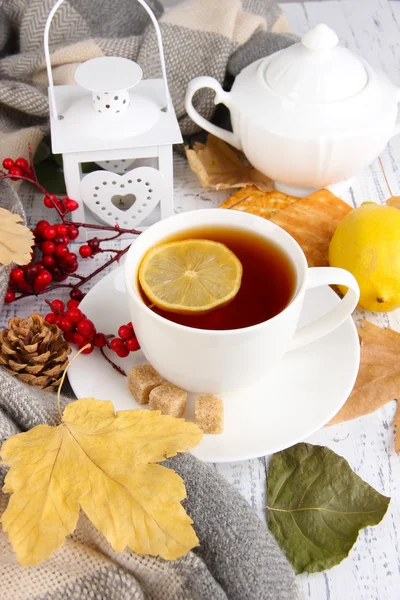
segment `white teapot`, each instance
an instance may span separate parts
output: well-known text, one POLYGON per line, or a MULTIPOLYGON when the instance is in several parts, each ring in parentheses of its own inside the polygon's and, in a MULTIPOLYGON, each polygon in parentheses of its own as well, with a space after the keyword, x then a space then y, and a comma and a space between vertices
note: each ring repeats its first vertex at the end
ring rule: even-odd
POLYGON ((225 92, 217 81, 210 77, 197 77, 189 83, 185 101, 187 113, 202 128, 242 151, 254 167, 275 181, 276 188, 291 195, 304 196, 321 187, 340 188, 361 171, 379 155, 391 137, 400 132, 400 123, 396 123, 400 90, 382 73, 374 71, 365 61, 339 45, 336 33, 324 24, 319 24, 304 35, 298 43, 249 65, 237 76, 230 92, 225 92), (215 90, 215 104, 223 103, 230 109, 233 133, 212 124, 200 115, 193 106, 192 99, 196 91, 205 87, 215 90))

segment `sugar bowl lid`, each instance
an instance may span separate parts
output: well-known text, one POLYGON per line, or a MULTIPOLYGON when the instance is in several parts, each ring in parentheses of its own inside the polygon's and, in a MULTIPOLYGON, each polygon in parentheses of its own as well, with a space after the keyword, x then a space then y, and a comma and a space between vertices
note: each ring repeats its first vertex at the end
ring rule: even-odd
POLYGON ((277 53, 270 61, 264 75, 269 86, 278 93, 293 100, 306 103, 331 103, 349 98, 360 92, 368 83, 368 74, 363 62, 355 55, 345 48, 338 45, 338 37, 334 31, 324 24, 319 24, 302 36, 301 41, 277 53))

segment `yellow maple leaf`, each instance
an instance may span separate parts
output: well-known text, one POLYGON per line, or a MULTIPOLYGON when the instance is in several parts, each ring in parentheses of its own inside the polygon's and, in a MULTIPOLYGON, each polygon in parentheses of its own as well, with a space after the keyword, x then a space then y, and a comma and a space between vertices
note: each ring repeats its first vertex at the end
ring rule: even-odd
POLYGON ((168 416, 160 415, 159 411, 133 410, 115 412, 112 402, 86 398, 67 404, 59 426, 40 425, 27 432, 12 436, 4 442, 1 453, 2 463, 11 466, 5 479, 4 492, 13 494, 1 520, 4 529, 8 534, 19 563, 24 566, 37 564, 46 559, 63 544, 66 536, 74 531, 81 507, 95 526, 107 539, 116 552, 128 547, 138 554, 159 555, 165 559, 177 559, 199 543, 191 521, 180 502, 186 497, 184 482, 175 472, 156 463, 197 445, 202 437, 202 432, 196 425, 168 416))
POLYGON ((19 265, 23 265, 28 264, 31 260, 31 252, 34 241, 34 237, 30 229, 21 224, 22 218, 20 215, 12 213, 8 209, 0 208, 0 264, 7 266, 13 262, 19 265))

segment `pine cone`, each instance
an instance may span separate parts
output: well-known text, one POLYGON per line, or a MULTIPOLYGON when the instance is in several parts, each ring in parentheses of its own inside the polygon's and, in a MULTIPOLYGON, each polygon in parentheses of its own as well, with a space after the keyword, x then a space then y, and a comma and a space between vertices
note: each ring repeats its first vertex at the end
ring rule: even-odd
POLYGON ((0 332, 0 364, 11 374, 15 376, 23 382, 40 388, 50 392, 60 384, 62 374, 68 363, 67 357, 71 351, 69 345, 62 336, 62 332, 57 325, 48 323, 39 313, 34 313, 25 319, 19 317, 11 318, 9 322, 9 328, 0 332))

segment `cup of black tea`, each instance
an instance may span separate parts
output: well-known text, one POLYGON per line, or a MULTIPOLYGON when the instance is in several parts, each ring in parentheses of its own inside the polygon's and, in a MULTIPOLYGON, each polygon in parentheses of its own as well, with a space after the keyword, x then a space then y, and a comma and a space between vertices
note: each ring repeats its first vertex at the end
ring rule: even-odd
MULTIPOLYGON (((221 393, 249 386, 267 375, 282 359, 287 351, 306 345, 331 332, 350 316, 358 303, 359 291, 355 278, 348 272, 342 269, 328 267, 308 268, 304 253, 296 241, 282 229, 269 221, 245 212, 213 209, 204 209, 179 214, 161 221, 147 229, 134 242, 128 251, 124 265, 124 277, 128 295, 131 320, 141 347, 148 361, 163 377, 187 391, 199 393, 221 393), (240 286, 232 299, 209 310, 195 312, 175 310, 161 302, 157 305, 140 283, 139 272, 144 259, 155 247, 185 240, 207 240, 225 245, 235 256, 242 266, 240 286), (297 325, 307 289, 337 283, 348 288, 346 295, 322 317, 299 329, 297 325)), ((221 283, 225 275, 224 268, 220 267, 221 283)), ((208 245, 198 243, 199 249, 208 245)))

